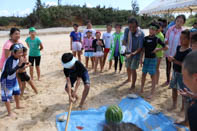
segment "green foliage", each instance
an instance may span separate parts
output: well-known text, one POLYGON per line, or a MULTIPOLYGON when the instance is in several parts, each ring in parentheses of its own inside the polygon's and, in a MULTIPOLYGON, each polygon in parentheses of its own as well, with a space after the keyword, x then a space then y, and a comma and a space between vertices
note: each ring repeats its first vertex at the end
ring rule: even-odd
POLYGON ((197 15, 193 16, 190 16, 188 20, 186 21, 185 26, 188 26, 190 27, 195 23, 193 22, 197 22, 197 15))
POLYGON ((23 19, 22 17, 0 17, 0 26, 6 26, 13 25, 20 26, 20 24, 23 19))

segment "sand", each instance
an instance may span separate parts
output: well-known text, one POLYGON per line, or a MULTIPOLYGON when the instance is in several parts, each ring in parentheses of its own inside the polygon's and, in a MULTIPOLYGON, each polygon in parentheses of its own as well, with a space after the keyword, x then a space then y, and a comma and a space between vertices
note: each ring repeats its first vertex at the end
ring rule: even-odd
MULTIPOLYGON (((7 112, 4 103, 0 102, 0 130, 3 131, 56 131, 55 120, 56 115, 68 110, 68 97, 64 89, 66 81, 63 73, 63 69, 60 61, 61 55, 65 52, 70 52, 69 43, 69 34, 51 34, 47 35, 43 35, 39 36, 42 41, 44 45, 44 50, 42 51, 41 72, 41 81, 36 81, 36 74, 34 74, 35 78, 34 82, 39 92, 36 96, 28 84, 24 96, 24 100, 21 100, 21 105, 26 108, 19 110, 15 109, 15 103, 10 104, 14 113, 14 117, 10 118, 6 116, 7 112)), ((126 71, 125 67, 120 74, 114 74, 114 69, 110 70, 111 71, 104 70, 104 73, 95 75, 92 71, 89 71, 91 82, 91 88, 85 104, 85 109, 92 108, 97 108, 103 105, 116 104, 123 98, 128 95, 131 83, 123 85, 122 83, 127 79, 126 71)), ((183 118, 183 113, 180 113, 180 109, 181 99, 179 97, 179 107, 177 110, 170 112, 166 109, 170 108, 172 102, 171 93, 171 89, 168 89, 168 87, 161 87, 160 85, 166 81, 165 72, 165 63, 163 60, 161 68, 161 76, 159 85, 156 90, 155 98, 149 101, 153 106, 160 110, 167 115, 176 119, 183 118)), ((136 86, 136 88, 133 92, 138 94, 140 90, 141 76, 141 68, 137 69, 138 75, 136 86)), ((151 87, 150 78, 148 75, 147 80, 145 87, 145 92, 142 96, 146 96, 150 93, 151 87)), ((4 43, 8 39, 9 38, 5 36, 0 38, 0 51, 4 43)), ((81 96, 83 89, 82 81, 77 95, 81 96)), ((26 36, 22 36, 21 39, 24 43, 26 36)), ((106 69, 109 67, 107 62, 106 69)), ((83 62, 84 64, 84 57, 82 57, 83 62)))

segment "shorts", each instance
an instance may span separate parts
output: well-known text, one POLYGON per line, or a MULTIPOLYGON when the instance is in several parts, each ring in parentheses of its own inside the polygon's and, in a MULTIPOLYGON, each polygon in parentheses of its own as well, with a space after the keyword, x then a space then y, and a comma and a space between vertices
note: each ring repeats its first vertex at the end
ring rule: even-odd
POLYGON ((31 64, 31 66, 34 66, 34 60, 37 67, 38 66, 40 65, 41 57, 42 56, 29 56, 29 61, 31 64))
POLYGON ((1 97, 3 102, 10 102, 8 101, 12 100, 12 95, 20 95, 20 90, 18 82, 16 78, 12 80, 5 79, 1 80, 1 97))
POLYGON ((84 56, 87 57, 93 57, 94 55, 94 53, 92 52, 84 52, 84 56))
POLYGON ((102 57, 104 55, 103 51, 98 51, 94 53, 94 56, 97 57, 102 57))
POLYGON ((130 68, 131 70, 135 70, 139 68, 140 59, 133 57, 129 58, 128 59, 126 58, 125 62, 126 68, 130 68))
POLYGON ((82 44, 81 43, 76 41, 77 42, 72 42, 72 51, 75 51, 73 52, 77 51, 81 51, 82 47, 82 44))
POLYGON ((156 73, 157 62, 157 58, 145 58, 143 65, 143 67, 142 72, 146 74, 149 73, 151 75, 155 75, 156 73))
MULTIPOLYGON (((81 78, 82 78, 84 85, 90 84, 90 80, 89 75, 87 70, 86 72, 84 72, 81 78)), ((70 77, 71 85, 71 87, 74 87, 74 83, 76 82, 77 78, 70 77)), ((67 83, 65 87, 66 89, 67 87, 67 83)))
POLYGON ((187 88, 183 82, 183 78, 181 73, 177 72, 173 72, 172 79, 170 82, 170 88, 179 90, 180 89, 184 90, 182 89, 187 88))
POLYGON ((23 73, 18 73, 19 79, 23 82, 31 80, 30 79, 30 78, 26 72, 21 72, 23 73))
POLYGON ((110 50, 110 48, 106 48, 103 50, 105 51, 103 52, 108 54, 110 50))

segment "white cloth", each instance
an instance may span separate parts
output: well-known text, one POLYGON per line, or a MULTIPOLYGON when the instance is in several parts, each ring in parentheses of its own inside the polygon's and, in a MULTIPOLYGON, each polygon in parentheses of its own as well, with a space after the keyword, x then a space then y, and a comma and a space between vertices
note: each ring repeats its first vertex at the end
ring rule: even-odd
POLYGON ((105 32, 102 37, 102 39, 103 39, 105 44, 105 48, 110 48, 111 47, 112 35, 111 33, 105 32))
POLYGON ((96 34, 96 30, 92 29, 85 29, 83 32, 83 38, 88 36, 87 35, 87 33, 86 35, 87 31, 91 31, 92 33, 92 37, 94 37, 95 39, 96 34))
POLYGON ((94 56, 97 57, 101 57, 105 54, 101 51, 98 51, 94 53, 94 56))
POLYGON ((80 42, 72 42, 72 51, 81 51, 82 45, 80 42))

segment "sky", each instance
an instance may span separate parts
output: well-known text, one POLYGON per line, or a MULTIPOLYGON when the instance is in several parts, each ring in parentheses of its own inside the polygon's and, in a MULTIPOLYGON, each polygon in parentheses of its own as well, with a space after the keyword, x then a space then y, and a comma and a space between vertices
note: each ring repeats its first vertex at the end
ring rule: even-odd
MULTIPOLYGON (((26 16, 31 13, 33 9, 35 6, 36 0, 0 0, 0 16, 26 16)), ((94 7, 98 5, 104 6, 107 7, 112 7, 114 8, 130 10, 131 8, 131 0, 61 0, 62 5, 81 5, 81 6, 85 4, 88 6, 86 7, 94 7)), ((141 11, 143 9, 147 6, 152 2, 155 0, 137 0, 141 11)), ((59 0, 40 0, 47 5, 51 6, 53 5, 57 5, 57 1, 59 0)))

